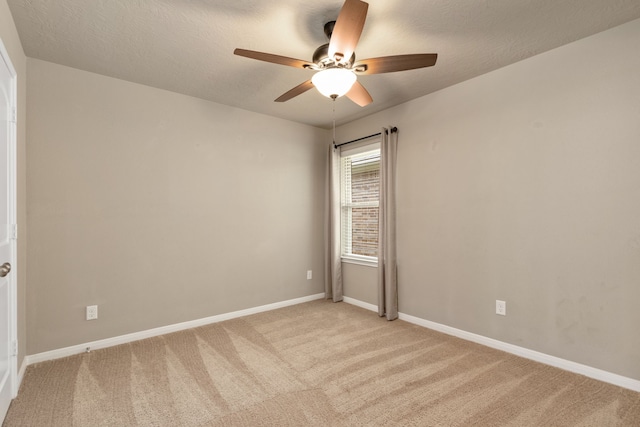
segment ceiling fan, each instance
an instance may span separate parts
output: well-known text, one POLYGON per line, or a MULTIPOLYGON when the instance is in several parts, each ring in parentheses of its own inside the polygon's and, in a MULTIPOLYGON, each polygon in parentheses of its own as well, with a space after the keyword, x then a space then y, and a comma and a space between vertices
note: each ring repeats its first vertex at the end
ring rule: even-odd
POLYGON ((329 43, 322 45, 314 52, 312 62, 261 52, 243 49, 235 49, 233 54, 245 57, 282 65, 317 71, 312 78, 293 88, 277 98, 275 102, 287 101, 315 87, 324 95, 334 99, 345 94, 350 100, 363 107, 373 102, 370 94, 357 80, 357 75, 368 75, 416 69, 435 65, 438 54, 411 54, 373 58, 357 61, 355 57, 355 49, 361 35, 367 15, 368 3, 358 0, 346 0, 336 20, 325 24, 324 31, 329 39, 329 43))

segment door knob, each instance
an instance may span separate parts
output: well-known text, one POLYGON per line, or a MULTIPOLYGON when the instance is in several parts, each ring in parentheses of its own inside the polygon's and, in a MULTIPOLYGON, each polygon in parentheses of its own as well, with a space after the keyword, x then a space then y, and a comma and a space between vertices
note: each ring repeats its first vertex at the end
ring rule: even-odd
POLYGON ((11 264, 7 262, 6 262, 0 266, 0 277, 5 277, 11 270, 11 264))

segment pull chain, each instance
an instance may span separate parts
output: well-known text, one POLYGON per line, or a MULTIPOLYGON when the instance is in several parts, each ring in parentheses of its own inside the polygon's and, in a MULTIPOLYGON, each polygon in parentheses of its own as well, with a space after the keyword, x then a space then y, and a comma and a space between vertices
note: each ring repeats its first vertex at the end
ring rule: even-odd
POLYGON ((334 97, 332 97, 332 101, 333 123, 333 140, 334 148, 336 145, 336 130, 335 121, 336 123, 335 114, 335 102, 336 98, 334 97))

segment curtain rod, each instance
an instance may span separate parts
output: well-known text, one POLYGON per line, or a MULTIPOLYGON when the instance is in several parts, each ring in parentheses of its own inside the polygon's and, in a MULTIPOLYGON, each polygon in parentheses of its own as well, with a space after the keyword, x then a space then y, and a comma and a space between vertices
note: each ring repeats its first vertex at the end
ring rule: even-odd
MULTIPOLYGON (((371 135, 359 138, 346 142, 336 145, 334 142, 334 148, 337 148, 341 146, 356 142, 370 138, 381 135, 381 132, 379 132, 371 135)), ((392 127, 391 130, 392 133, 397 132, 397 127, 392 127)), ((385 130, 385 133, 387 133, 387 130, 385 130)))

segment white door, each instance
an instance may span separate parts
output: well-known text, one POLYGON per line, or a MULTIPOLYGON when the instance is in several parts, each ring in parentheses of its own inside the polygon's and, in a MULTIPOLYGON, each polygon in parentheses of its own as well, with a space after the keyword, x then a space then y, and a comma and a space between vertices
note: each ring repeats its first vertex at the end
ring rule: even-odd
POLYGON ((15 265, 15 239, 17 232, 15 228, 15 140, 16 135, 15 118, 15 72, 10 62, 4 46, 0 40, 0 423, 4 418, 9 405, 14 395, 14 389, 16 373, 16 357, 14 357, 15 315, 15 268, 10 271, 15 265))

